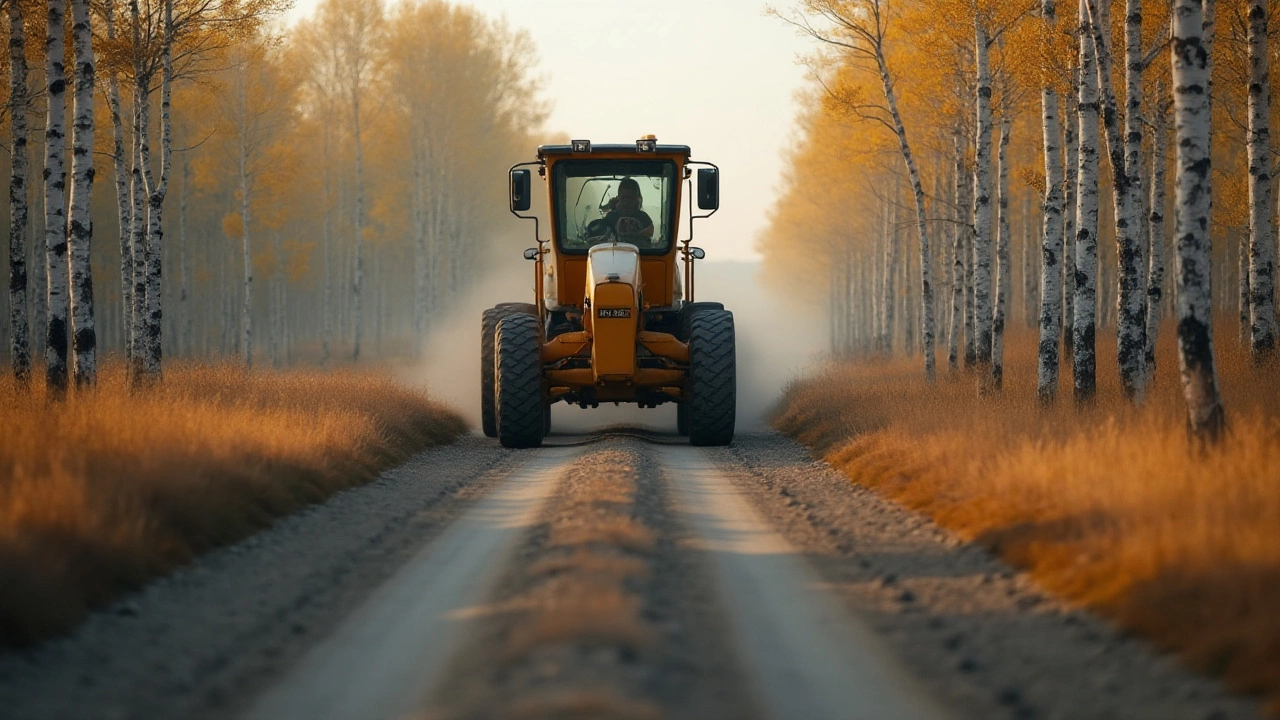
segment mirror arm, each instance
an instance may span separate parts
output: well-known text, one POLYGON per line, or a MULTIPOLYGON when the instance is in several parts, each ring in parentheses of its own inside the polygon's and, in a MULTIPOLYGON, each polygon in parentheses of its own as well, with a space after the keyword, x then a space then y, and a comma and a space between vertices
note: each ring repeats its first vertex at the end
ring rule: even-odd
MULTIPOLYGON (((703 219, 708 218, 715 214, 719 210, 719 206, 705 214, 695 216, 692 214, 693 210, 692 199, 691 200, 690 210, 691 220, 691 227, 693 219, 703 219)), ((689 161, 686 166, 692 166, 696 165, 701 166, 706 166, 715 169, 718 177, 719 171, 718 165, 705 161, 689 161)))
MULTIPOLYGON (((537 215, 523 215, 511 209, 512 214, 518 218, 526 220, 533 220, 535 224, 535 241, 537 242, 539 251, 535 259, 534 267, 535 277, 534 287, 537 312, 540 321, 546 316, 544 295, 542 284, 544 280, 544 255, 549 252, 546 246, 549 241, 542 238, 540 231, 540 221, 537 215)), ((508 172, 508 178, 517 168, 530 167, 538 167, 538 177, 545 177, 545 164, 543 160, 529 162, 519 163, 511 167, 508 172)), ((530 182, 530 192, 532 184, 530 182)))

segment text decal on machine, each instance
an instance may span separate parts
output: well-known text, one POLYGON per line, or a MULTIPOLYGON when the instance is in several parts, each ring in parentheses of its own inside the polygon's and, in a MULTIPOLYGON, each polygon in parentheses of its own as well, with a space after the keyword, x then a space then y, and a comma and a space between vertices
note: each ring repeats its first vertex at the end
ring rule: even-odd
POLYGON ((631 318, 631 308, 598 308, 598 318, 631 318))

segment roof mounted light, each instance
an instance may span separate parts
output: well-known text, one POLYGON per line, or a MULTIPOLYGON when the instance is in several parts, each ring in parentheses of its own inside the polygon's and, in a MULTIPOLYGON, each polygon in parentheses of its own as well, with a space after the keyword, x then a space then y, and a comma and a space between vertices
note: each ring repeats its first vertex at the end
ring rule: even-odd
POLYGON ((591 153, 592 149, 591 140, 571 140, 572 153, 591 153))
POLYGON ((636 150, 640 153, 652 153, 656 152, 657 142, 655 135, 650 134, 642 137, 636 141, 636 150))

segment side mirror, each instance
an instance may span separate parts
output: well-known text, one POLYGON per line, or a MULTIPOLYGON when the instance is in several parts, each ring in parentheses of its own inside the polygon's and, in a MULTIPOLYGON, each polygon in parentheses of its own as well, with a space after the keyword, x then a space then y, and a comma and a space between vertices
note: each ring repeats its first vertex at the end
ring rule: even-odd
POLYGON ((529 260, 534 260, 538 255, 540 251, 536 248, 529 248, 524 251, 523 255, 524 259, 529 260))
POLYGON ((704 259, 706 255, 704 250, 699 247, 691 247, 690 250, 690 255, 695 259, 699 260, 704 259))
POLYGON ((529 210, 531 206, 531 175, 529 169, 518 169, 512 171, 510 177, 510 208, 512 212, 524 212, 529 210))
POLYGON ((717 168, 699 168, 697 172, 697 200, 698 208, 702 210, 717 210, 719 205, 718 172, 717 168))

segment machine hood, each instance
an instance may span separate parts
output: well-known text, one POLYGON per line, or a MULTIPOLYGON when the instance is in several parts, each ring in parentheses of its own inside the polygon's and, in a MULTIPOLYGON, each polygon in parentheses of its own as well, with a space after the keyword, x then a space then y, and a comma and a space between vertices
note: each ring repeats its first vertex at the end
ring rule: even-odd
POLYGON ((601 283, 610 282, 624 283, 637 288, 641 282, 639 249, 634 245, 626 243, 608 243, 592 247, 589 252, 586 284, 589 289, 601 283))

